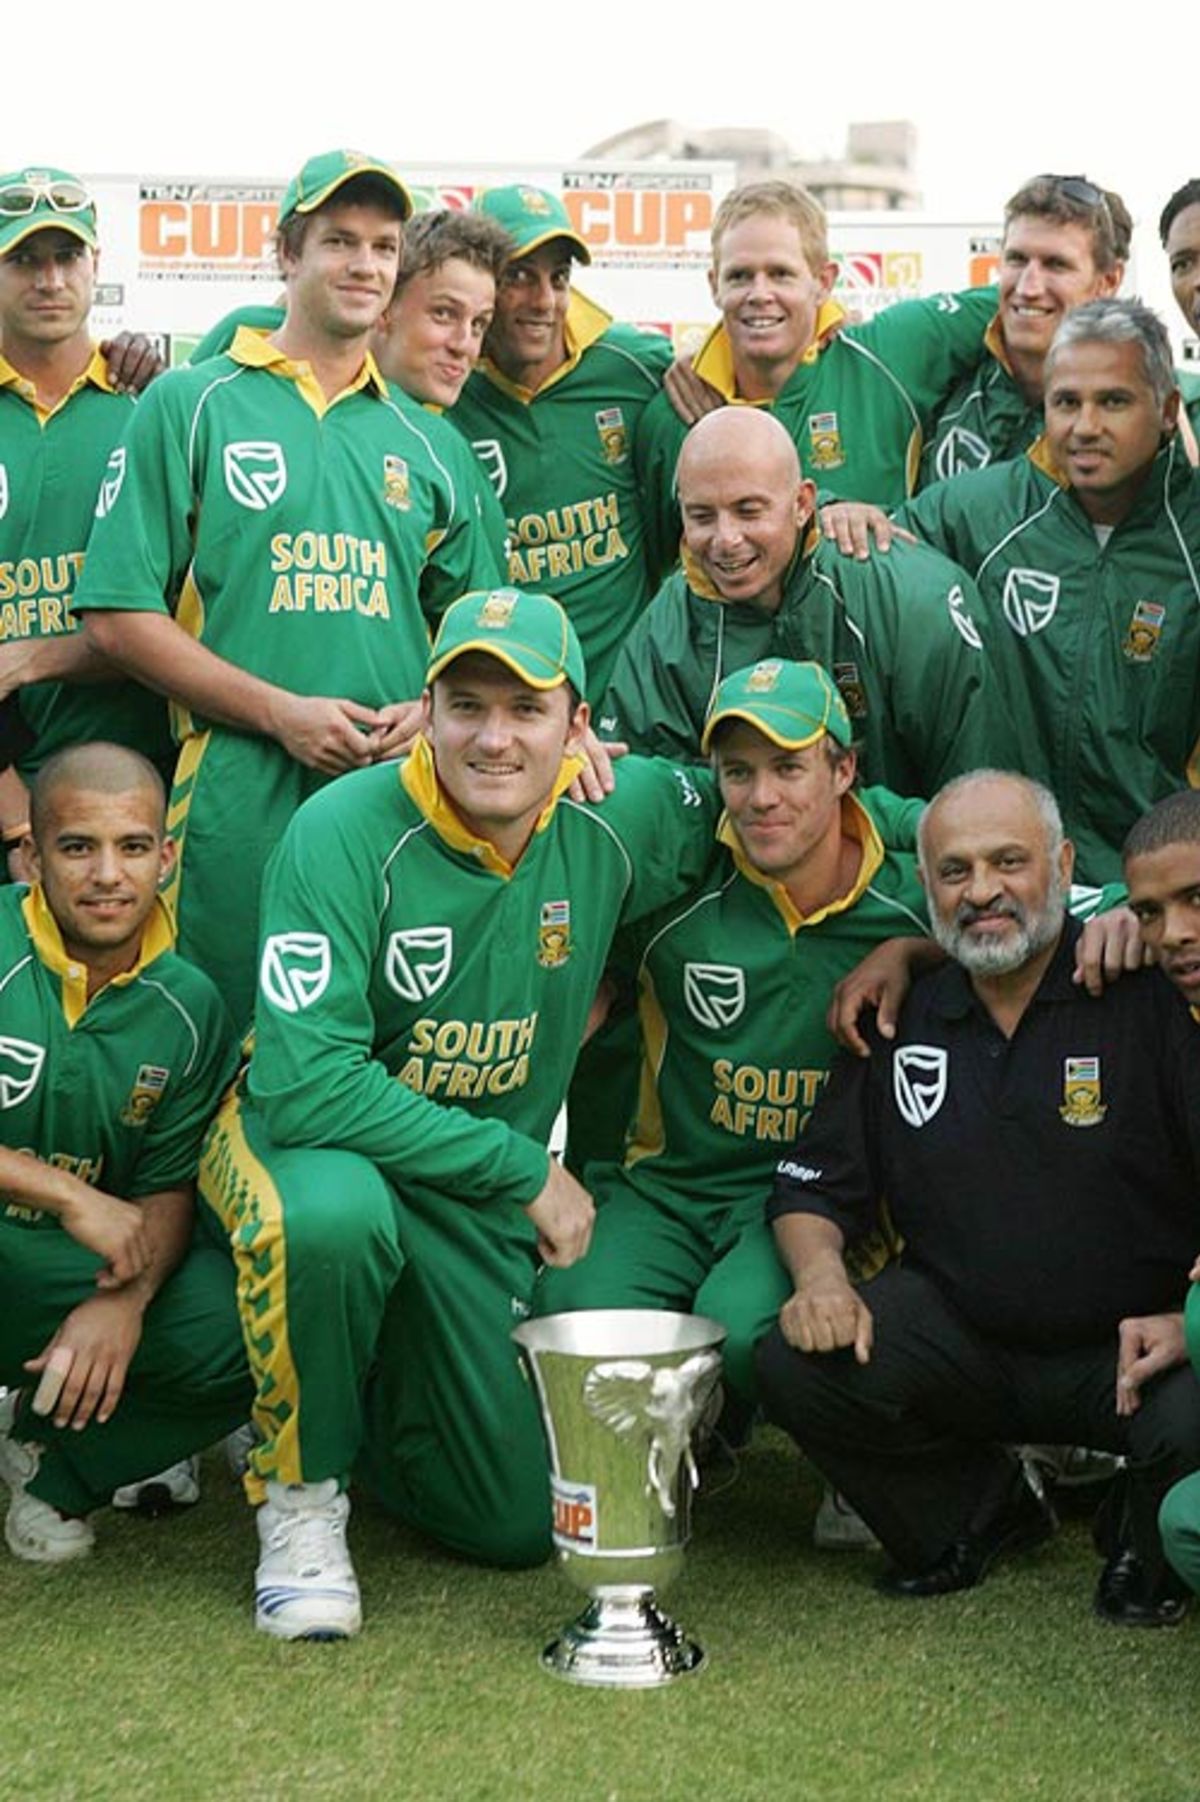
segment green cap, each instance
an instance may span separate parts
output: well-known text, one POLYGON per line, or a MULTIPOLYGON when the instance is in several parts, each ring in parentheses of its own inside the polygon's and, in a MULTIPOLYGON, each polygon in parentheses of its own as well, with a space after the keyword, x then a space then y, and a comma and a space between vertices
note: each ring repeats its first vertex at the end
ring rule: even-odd
POLYGON ((708 753, 715 728, 722 720, 739 719, 751 724, 780 747, 795 750, 805 748, 827 733, 846 748, 852 744, 851 722, 842 697, 828 672, 818 663, 769 659, 731 674, 719 686, 706 717, 701 746, 708 753))
POLYGON ((0 176, 0 256, 9 252, 34 233, 50 228, 65 231, 93 249, 97 246, 96 213, 94 203, 84 183, 65 170, 39 167, 24 169, 0 176))
POLYGON ((532 688, 549 689, 569 680, 581 696, 586 685, 583 654, 573 627, 560 603, 548 596, 503 588, 468 593, 453 603, 444 614, 432 651, 425 681, 430 685, 454 659, 467 652, 481 652, 499 659, 532 688))
POLYGON ((277 220, 283 225, 294 213, 309 214, 324 204, 347 182, 366 175, 378 177, 393 190, 399 204, 401 218, 406 220, 413 214, 414 206, 411 194, 390 165, 380 160, 347 150, 334 150, 310 158, 285 190, 277 220))
POLYGON ((547 191, 523 184, 487 189, 475 198, 474 209, 492 219, 506 231, 514 245, 513 261, 556 239, 566 239, 572 247, 572 255, 586 265, 592 261, 589 247, 576 230, 561 198, 547 191))

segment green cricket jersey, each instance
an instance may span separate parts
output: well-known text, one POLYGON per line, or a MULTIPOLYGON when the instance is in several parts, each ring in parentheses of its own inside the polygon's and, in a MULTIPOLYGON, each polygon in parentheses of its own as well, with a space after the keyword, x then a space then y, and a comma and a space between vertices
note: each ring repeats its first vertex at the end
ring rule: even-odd
MULTIPOLYGON (((982 338, 996 307, 996 289, 988 287, 900 303, 884 310, 866 324, 838 329, 846 314, 836 303, 826 302, 818 316, 815 340, 773 402, 739 402, 730 341, 723 323, 713 328, 695 359, 693 368, 731 403, 767 406, 781 421, 797 445, 804 473, 830 494, 892 507, 913 491, 925 437, 954 383, 978 365, 982 338)), ((658 581, 677 559, 681 523, 675 496, 675 467, 687 430, 664 393, 647 409, 634 449, 644 492, 651 570, 658 581)))
MULTIPOLYGON (((163 375, 148 391, 110 463, 77 608, 173 612, 179 624, 227 661, 300 694, 345 696, 372 707, 417 696, 423 686, 430 641, 427 620, 465 591, 493 586, 501 575, 496 550, 433 440, 445 429, 411 402, 391 395, 368 357, 354 385, 327 404, 310 373, 253 332, 240 331, 228 355, 163 375)), ((182 738, 200 725, 180 709, 175 727, 182 738)))
POLYGON ((243 1108, 259 1113, 277 1145, 324 1145, 362 1154, 405 1194, 416 1187, 466 1200, 530 1202, 545 1184, 547 1138, 566 1089, 615 928, 685 891, 707 863, 718 808, 707 774, 630 757, 619 764, 616 789, 599 807, 577 805, 562 793, 579 766, 567 759, 555 794, 515 869, 467 831, 437 785, 430 748, 422 738, 406 762, 350 774, 309 800, 295 816, 273 861, 264 887, 256 1042, 243 1108))
POLYGON ((1004 703, 1003 713, 981 720, 985 741, 979 762, 1004 765, 1015 728, 1022 770, 1048 785, 1060 803, 1081 879, 1095 884, 1119 877, 1121 845, 1130 827, 1151 805, 1188 781, 1200 783, 1200 684, 1200 474, 1190 469, 1178 436, 1159 455, 1128 517, 1103 541, 1069 487, 1052 471, 1042 444, 1024 456, 931 488, 898 512, 897 519, 972 572, 983 601, 974 617, 1004 703), (988 745, 993 719, 1005 725, 1001 741, 988 745))
POLYGON ((614 660, 627 632, 653 594, 646 561, 645 502, 634 467, 632 436, 644 411, 654 399, 674 352, 667 337, 614 323, 607 314, 575 290, 566 317, 567 360, 535 393, 508 380, 485 358, 473 372, 449 417, 470 441, 493 482, 509 523, 508 580, 518 588, 551 594, 565 607, 582 643, 593 704, 603 695, 614 660))
POLYGON ((772 656, 821 662, 838 684, 860 743, 865 778, 901 793, 930 795, 950 777, 979 765, 1006 728, 993 674, 972 621, 980 602, 970 578, 944 557, 901 543, 862 562, 844 557, 813 532, 785 579, 783 601, 773 617, 748 604, 723 602, 686 554, 684 570, 673 572, 627 641, 600 713, 599 734, 645 752, 697 759, 706 710, 720 681, 730 672, 772 656))
MULTIPOLYGON (((37 403, 35 388, 0 355, 0 643, 65 635, 79 629, 72 604, 107 461, 134 409, 134 401, 111 388, 103 356, 95 348, 90 363, 58 405, 48 411, 37 403)), ((35 735, 35 744, 17 766, 28 776, 51 754, 64 746, 96 738, 118 741, 161 761, 171 749, 164 701, 135 682, 123 680, 98 684, 36 683, 20 690, 20 711, 35 735)))
POLYGON ((749 865, 729 823, 723 822, 710 866, 700 884, 683 900, 657 912, 632 930, 640 951, 636 964, 643 1043, 639 1101, 621 1181, 653 1198, 660 1192, 702 1205, 734 1208, 756 1193, 766 1196, 781 1150, 795 1142, 824 1084, 836 1047, 824 1020, 834 985, 884 938, 926 932, 926 912, 913 853, 886 850, 875 818, 887 837, 920 809, 880 791, 843 800, 844 827, 860 844, 860 862, 849 890, 809 916, 799 915, 784 888, 749 865))
POLYGON ((1006 358, 997 317, 989 325, 984 339, 985 351, 974 369, 965 375, 940 410, 922 452, 917 489, 1023 454, 1040 436, 1044 423, 1041 397, 1031 404, 1018 384, 1006 358))
MULTIPOLYGON (((40 887, 0 889, 0 985, 3 1031, 0 1035, 0 1140, 11 1149, 25 1150, 127 1200, 192 1182, 203 1136, 236 1066, 238 1046, 228 1015, 208 978, 173 953, 171 924, 163 903, 157 902, 144 930, 139 962, 87 999, 85 968, 70 960, 40 887)), ((9 1202, 6 1216, 57 1228, 58 1217, 9 1202)))

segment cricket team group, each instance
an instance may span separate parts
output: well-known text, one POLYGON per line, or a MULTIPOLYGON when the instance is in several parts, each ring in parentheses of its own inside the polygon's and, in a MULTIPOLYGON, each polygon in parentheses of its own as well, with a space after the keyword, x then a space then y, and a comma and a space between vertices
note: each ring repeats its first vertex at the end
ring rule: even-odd
MULTIPOLYGON (((1120 1626, 1177 1625, 1200 1574, 1200 848, 1200 384, 1177 372, 1163 321, 1122 289, 1132 224, 1121 198, 1081 176, 1036 175, 1007 202, 997 286, 901 303, 860 324, 838 306, 822 207, 786 181, 735 187, 714 216, 710 283, 718 319, 694 356, 604 313, 575 283, 590 254, 558 195, 520 184, 483 191, 470 211, 420 213, 388 163, 341 150, 313 156, 286 189, 278 220, 282 300, 219 321, 185 367, 162 373, 143 339, 95 343, 88 326, 101 249, 88 185, 54 167, 0 175, 0 1435, 8 1548, 35 1565, 91 1555, 98 1510, 195 1501, 199 1451, 226 1439, 257 1515, 256 1626, 282 1639, 345 1639, 363 1619, 348 1537, 352 1488, 458 1555, 513 1568, 549 1557, 556 1525, 542 1425, 510 1334, 527 1316, 602 1307, 697 1311, 725 1327, 723 1438, 740 1444, 764 1418, 785 1427, 825 1480, 815 1543, 887 1554, 877 1586, 910 1601, 964 1590, 1055 1532, 1055 1485, 1096 1472, 1097 1616, 1120 1626), (566 1158, 546 1149, 566 1102, 566 1158)), ((1178 306, 1200 334, 1200 180, 1168 201, 1160 226, 1178 306)))

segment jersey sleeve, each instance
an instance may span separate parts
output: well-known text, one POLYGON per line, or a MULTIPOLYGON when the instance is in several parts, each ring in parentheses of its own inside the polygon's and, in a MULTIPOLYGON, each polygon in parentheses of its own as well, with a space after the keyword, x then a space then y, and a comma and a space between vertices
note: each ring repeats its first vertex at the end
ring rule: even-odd
POLYGON ((544 1147, 504 1123, 431 1101, 395 1079, 374 1053, 375 1028, 369 993, 373 963, 379 949, 382 890, 375 860, 333 807, 310 804, 294 818, 268 869, 263 895, 259 989, 255 1017, 255 1048, 248 1076, 249 1090, 277 1143, 287 1146, 329 1146, 359 1153, 373 1162, 400 1190, 416 1181, 470 1202, 495 1200, 527 1205, 545 1184, 549 1158, 544 1147), (330 870, 342 871, 343 880, 331 881, 330 870))
POLYGON ((899 303, 883 311, 854 334, 878 356, 892 375, 903 385, 928 430, 962 376, 974 368, 985 354, 984 334, 996 311, 998 295, 994 287, 972 289, 899 303))
POLYGON ((244 327, 261 332, 275 331, 284 322, 285 314, 283 307, 251 305, 234 309, 217 322, 197 343, 187 360, 192 365, 208 361, 228 350, 240 328, 244 327))
POLYGON ((699 879, 710 857, 720 806, 715 780, 706 768, 632 756, 617 763, 617 788, 599 805, 566 802, 559 805, 587 806, 597 829, 615 838, 625 863, 627 881, 619 922, 624 925, 686 893, 699 879))
POLYGON ((915 853, 918 823, 927 803, 923 799, 900 796, 884 786, 865 786, 859 793, 859 797, 876 826, 886 850, 915 853))
POLYGON ((646 407, 635 433, 634 446, 635 472, 642 497, 647 567, 651 588, 656 590, 678 561, 682 526, 675 485, 676 464, 688 429, 675 413, 667 394, 663 391, 646 407))
POLYGON ((435 536, 419 584, 423 611, 435 627, 448 606, 467 592, 490 589, 505 583, 507 525, 493 488, 469 447, 451 427, 437 450, 447 476, 449 487, 446 521, 435 536))
MULTIPOLYGON (((225 1008, 212 985, 197 972, 189 972, 195 979, 181 989, 173 989, 169 1007, 175 1026, 181 1068, 171 1070, 166 1094, 150 1115, 129 1190, 130 1199, 189 1184, 196 1176, 202 1139, 237 1068, 240 1042, 225 1008)), ((150 965, 149 976, 154 980, 154 966, 150 965)))
POLYGON ((978 537, 972 526, 973 518, 979 515, 982 496, 978 493, 980 482, 990 471, 965 473, 949 481, 933 484, 892 513, 894 523, 916 535, 921 542, 931 546, 946 557, 968 569, 977 569, 980 557, 978 537))
POLYGON ((190 372, 168 372, 149 387, 110 457, 102 482, 84 567, 73 600, 74 611, 103 610, 171 612, 192 559, 195 510, 188 453, 190 414, 179 383, 191 392, 190 372))
POLYGON ((830 1220, 839 1227, 847 1244, 866 1237, 876 1224, 877 1183, 870 1153, 873 1089, 890 1063, 890 1049, 874 1030, 874 1015, 862 1024, 873 1054, 866 1060, 842 1050, 831 1065, 829 1079, 795 1145, 778 1164, 766 1211, 769 1222, 791 1213, 808 1213, 830 1220))
POLYGON ((676 573, 635 623, 619 654, 598 715, 597 731, 605 742, 623 742, 640 755, 701 762, 700 742, 707 691, 697 694, 695 706, 689 704, 687 676, 692 675, 695 656, 688 641, 685 616, 680 622, 681 606, 686 616, 686 595, 682 594, 683 577, 676 573))

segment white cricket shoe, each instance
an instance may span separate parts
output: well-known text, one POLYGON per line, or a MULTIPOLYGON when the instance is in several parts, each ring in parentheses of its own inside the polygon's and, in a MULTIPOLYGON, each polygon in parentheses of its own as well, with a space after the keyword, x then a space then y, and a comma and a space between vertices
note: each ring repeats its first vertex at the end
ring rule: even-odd
POLYGON ((284 1639, 334 1640, 349 1637, 360 1631, 362 1617, 359 1587, 345 1541, 350 1501, 332 1478, 319 1483, 286 1485, 268 1481, 266 1501, 256 1510, 261 1553, 255 1580, 255 1624, 260 1630, 284 1639))
POLYGON ((26 1486, 35 1476, 40 1462, 41 1447, 12 1439, 18 1393, 11 1390, 0 1399, 0 1478, 10 1491, 10 1503, 5 1522, 5 1538, 12 1553, 24 1561, 46 1564, 64 1563, 88 1555, 94 1547, 94 1532, 88 1520, 64 1516, 50 1504, 28 1493, 26 1486))
POLYGON ((156 1474, 117 1488, 112 1495, 112 1507, 123 1510, 133 1510, 152 1516, 160 1515, 172 1508, 192 1506, 200 1499, 199 1470, 199 1456, 193 1456, 176 1463, 156 1474))
POLYGON ((871 1529, 839 1492, 826 1485, 813 1528, 813 1544, 816 1549, 842 1551, 875 1551, 880 1549, 879 1540, 871 1529))

